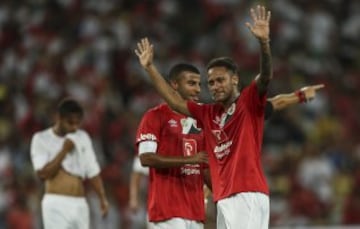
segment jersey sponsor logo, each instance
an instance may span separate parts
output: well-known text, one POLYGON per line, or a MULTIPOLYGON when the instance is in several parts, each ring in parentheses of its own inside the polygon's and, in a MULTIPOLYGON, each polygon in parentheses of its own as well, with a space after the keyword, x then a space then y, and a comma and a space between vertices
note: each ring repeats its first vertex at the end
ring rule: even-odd
POLYGON ((185 165, 181 167, 181 174, 186 175, 200 175, 200 165, 192 165, 188 164, 190 165, 185 165))
POLYGON ((140 136, 137 140, 137 142, 144 141, 149 141, 147 140, 152 141, 156 141, 157 139, 155 135, 150 133, 146 133, 144 134, 140 134, 140 136))
POLYGON ((222 145, 217 145, 214 149, 213 151, 217 159, 220 160, 224 157, 230 153, 230 148, 232 144, 232 141, 227 141, 227 142, 220 144, 222 145))
POLYGON ((170 126, 171 127, 177 127, 178 125, 176 120, 172 119, 168 121, 168 123, 170 126))

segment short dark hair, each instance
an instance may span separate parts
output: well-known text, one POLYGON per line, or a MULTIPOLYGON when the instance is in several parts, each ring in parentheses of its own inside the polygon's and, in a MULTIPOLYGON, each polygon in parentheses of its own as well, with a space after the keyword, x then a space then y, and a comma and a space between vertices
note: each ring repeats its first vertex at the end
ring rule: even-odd
POLYGON ((229 57, 219 57, 211 60, 210 61, 207 65, 206 69, 208 70, 214 67, 224 67, 228 70, 234 74, 238 74, 238 67, 236 63, 229 57))
POLYGON ((170 69, 169 73, 168 78, 169 81, 178 80, 181 73, 185 71, 188 71, 193 73, 200 74, 200 72, 198 69, 198 68, 191 64, 185 63, 180 63, 175 65, 170 69))
POLYGON ((77 114, 81 117, 83 117, 84 113, 83 109, 79 102, 71 98, 64 98, 66 99, 61 100, 59 104, 58 103, 57 111, 61 117, 65 117, 71 114, 77 114))

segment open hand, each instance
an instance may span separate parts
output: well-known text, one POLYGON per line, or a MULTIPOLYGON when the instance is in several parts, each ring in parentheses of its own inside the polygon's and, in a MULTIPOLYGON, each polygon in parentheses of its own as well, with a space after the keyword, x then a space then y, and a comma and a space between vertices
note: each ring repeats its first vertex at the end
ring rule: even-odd
POLYGON ((254 36, 258 39, 263 42, 265 42, 269 41, 269 25, 271 16, 271 12, 269 11, 266 12, 266 10, 264 6, 257 5, 256 9, 251 8, 250 12, 253 22, 252 24, 248 22, 247 21, 246 25, 250 30, 254 36))
POLYGON ((148 38, 144 38, 139 42, 137 44, 138 49, 135 49, 135 53, 138 57, 141 65, 145 68, 146 68, 152 64, 153 62, 153 45, 149 42, 148 38))

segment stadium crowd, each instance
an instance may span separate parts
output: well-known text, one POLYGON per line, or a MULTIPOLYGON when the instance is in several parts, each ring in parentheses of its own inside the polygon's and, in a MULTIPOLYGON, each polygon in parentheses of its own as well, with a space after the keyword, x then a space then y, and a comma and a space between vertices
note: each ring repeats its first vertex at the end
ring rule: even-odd
MULTIPOLYGON (((139 64, 133 51, 139 38, 147 35, 156 46, 156 61, 161 71, 166 73, 172 64, 184 60, 194 63, 204 71, 204 66, 211 58, 225 55, 233 57, 240 66, 240 75, 245 85, 258 69, 258 45, 244 25, 248 11, 254 1, 220 0, 83 0, 28 0, 1 0, 0 5, 0 228, 24 229, 41 228, 40 211, 40 199, 42 188, 34 174, 29 155, 29 143, 33 133, 48 126, 53 122, 54 106, 62 97, 71 96, 82 102, 86 112, 83 126, 92 136, 98 159, 103 169, 102 175, 111 205, 110 214, 106 220, 102 220, 96 212, 92 212, 93 228, 135 228, 142 223, 143 218, 134 216, 128 209, 129 189, 129 180, 134 154, 135 131, 143 112, 161 101, 139 64)), ((321 83, 327 85, 316 99, 306 104, 300 104, 274 114, 266 124, 263 149, 263 161, 271 191, 271 226, 312 225, 335 225, 360 224, 360 138, 358 134, 360 127, 360 92, 360 2, 355 0, 274 0, 265 2, 272 11, 271 38, 274 66, 274 76, 268 96, 289 92, 306 85, 321 83)), ((204 80, 202 98, 205 102, 209 100, 204 80)), ((98 204, 93 199, 91 190, 88 195, 91 204, 98 204)))

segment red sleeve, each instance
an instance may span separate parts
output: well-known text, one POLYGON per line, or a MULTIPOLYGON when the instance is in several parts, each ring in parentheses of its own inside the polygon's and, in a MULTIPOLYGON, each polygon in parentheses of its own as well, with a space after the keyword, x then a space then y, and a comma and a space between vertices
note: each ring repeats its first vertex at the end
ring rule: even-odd
POLYGON ((202 104, 201 104, 191 101, 187 101, 187 106, 190 113, 192 117, 198 121, 202 126, 202 121, 206 114, 208 109, 206 108, 209 106, 202 104))
POLYGON ((258 87, 255 80, 251 82, 251 84, 242 91, 243 95, 243 99, 245 100, 245 104, 247 104, 247 108, 252 112, 261 115, 263 115, 266 103, 266 93, 262 94, 264 95, 259 95, 258 87))
POLYGON ((136 140, 135 144, 137 149, 138 144, 143 141, 154 141, 158 142, 160 137, 160 133, 161 125, 160 127, 161 120, 161 116, 157 114, 156 110, 150 110, 144 114, 138 127, 136 135, 136 140))

